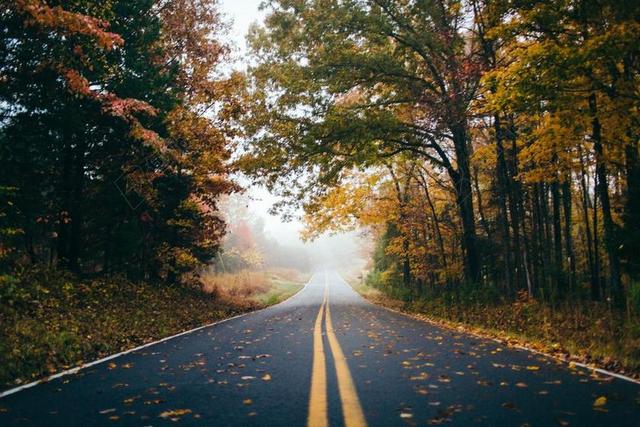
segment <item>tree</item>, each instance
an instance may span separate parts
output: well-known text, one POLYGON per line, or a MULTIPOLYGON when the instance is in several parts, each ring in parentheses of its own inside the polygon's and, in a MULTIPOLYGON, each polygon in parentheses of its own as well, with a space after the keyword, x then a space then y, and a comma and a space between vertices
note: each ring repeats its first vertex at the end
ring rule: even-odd
POLYGON ((0 185, 14 191, 16 215, 12 216, 12 224, 24 238, 16 244, 24 256, 18 262, 59 266, 81 274, 125 272, 134 279, 154 277, 171 282, 189 276, 214 256, 224 231, 224 224, 217 214, 217 197, 238 188, 228 179, 229 140, 232 120, 242 109, 242 78, 237 73, 225 78, 215 72, 228 50, 214 38, 222 28, 214 1, 183 1, 47 2, 36 0, 12 2, 3 2, 0 17, 3 59, 0 68, 4 84, 0 92, 3 142, 0 157, 9 168, 0 185))
POLYGON ((253 72, 256 81, 255 108, 247 126, 249 134, 255 136, 251 154, 244 165, 273 188, 282 183, 283 193, 304 202, 321 193, 317 185, 338 183, 346 169, 375 165, 401 152, 411 153, 446 170, 456 191, 456 201, 464 232, 463 243, 467 280, 479 282, 481 269, 478 252, 470 166, 469 104, 474 99, 480 76, 480 65, 475 55, 477 47, 464 28, 465 12, 461 2, 397 2, 378 0, 362 2, 279 1, 270 3, 274 10, 266 20, 266 28, 255 30, 251 42, 260 64, 253 72), (292 189, 296 181, 305 183, 292 189))

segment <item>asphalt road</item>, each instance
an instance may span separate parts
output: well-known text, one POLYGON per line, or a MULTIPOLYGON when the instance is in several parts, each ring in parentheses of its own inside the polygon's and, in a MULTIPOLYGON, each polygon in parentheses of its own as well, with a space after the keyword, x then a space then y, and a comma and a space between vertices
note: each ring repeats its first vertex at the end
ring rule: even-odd
POLYGON ((335 272, 319 272, 301 292, 283 304, 190 333, 114 359, 0 399, 0 425, 76 426, 161 425, 203 425, 362 426, 425 425, 429 424, 531 426, 640 426, 640 385, 607 376, 594 377, 591 373, 544 357, 438 327, 397 314, 365 302, 335 272))

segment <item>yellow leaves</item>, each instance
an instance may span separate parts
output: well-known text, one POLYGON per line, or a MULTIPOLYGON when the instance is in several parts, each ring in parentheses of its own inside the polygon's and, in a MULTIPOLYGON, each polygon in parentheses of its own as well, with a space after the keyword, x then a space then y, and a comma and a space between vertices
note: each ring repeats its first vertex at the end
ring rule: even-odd
POLYGON ((175 410, 170 410, 162 412, 159 416, 159 417, 169 419, 175 421, 179 420, 182 416, 193 413, 191 409, 177 409, 175 410))
POLYGON ((252 399, 244 399, 242 403, 245 405, 251 405, 253 403, 252 399))
POLYGON ((260 378, 264 381, 268 381, 267 382, 272 380, 272 379, 271 375, 267 373, 267 374, 264 375, 260 378))
POLYGON ((527 366, 526 369, 530 371, 537 371, 541 368, 539 366, 531 365, 529 366, 527 366))
POLYGON ((411 381, 421 381, 426 380, 430 377, 429 376, 426 372, 421 372, 417 375, 409 377, 411 381))
POLYGON ((600 408, 606 405, 607 403, 607 399, 605 396, 601 396, 597 398, 596 398, 593 404, 593 407, 596 408, 600 408))

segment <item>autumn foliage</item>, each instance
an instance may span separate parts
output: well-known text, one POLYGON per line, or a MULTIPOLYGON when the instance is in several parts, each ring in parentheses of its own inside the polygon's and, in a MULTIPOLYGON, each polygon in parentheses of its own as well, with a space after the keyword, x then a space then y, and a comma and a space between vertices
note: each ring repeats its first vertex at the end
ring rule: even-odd
POLYGON ((123 273, 133 280, 149 279, 168 282, 191 280, 215 255, 226 227, 217 210, 218 197, 238 189, 228 178, 229 139, 233 134, 231 122, 242 109, 242 76, 224 74, 219 71, 229 49, 218 41, 223 28, 214 0, 124 1, 70 1, 19 0, 2 2, 0 12, 1 43, 0 87, 0 158, 5 167, 0 182, 2 198, 0 264, 9 271, 35 265, 66 268, 81 276, 123 273))
MULTIPOLYGON (((363 230, 375 241, 368 281, 405 300, 438 300, 460 308, 512 303, 523 296, 549 307, 594 301, 614 311, 631 326, 640 313, 640 171, 638 107, 640 84, 638 3, 613 1, 423 1, 283 1, 273 1, 264 27, 254 29, 251 39, 257 64, 252 70, 254 107, 245 127, 251 139, 240 165, 306 212, 309 238, 327 231, 363 230)), ((618 322, 615 336, 622 340, 623 329, 618 322)))

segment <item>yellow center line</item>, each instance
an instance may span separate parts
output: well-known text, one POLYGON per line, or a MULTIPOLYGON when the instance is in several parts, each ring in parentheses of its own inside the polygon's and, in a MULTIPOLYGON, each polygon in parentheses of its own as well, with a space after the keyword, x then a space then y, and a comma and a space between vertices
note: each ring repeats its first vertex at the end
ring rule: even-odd
POLYGON ((326 314, 325 318, 327 335, 335 366, 345 425, 347 427, 363 427, 367 425, 352 377, 345 357, 334 331, 332 324, 330 310, 330 305, 326 295, 327 291, 327 279, 325 273, 325 299, 323 303, 325 306, 326 314))
POLYGON ((311 388, 309 403, 308 421, 307 424, 310 427, 324 427, 328 426, 327 410, 327 392, 326 369, 326 360, 323 343, 322 330, 322 318, 327 302, 327 285, 325 280, 324 298, 316 319, 313 334, 313 358, 311 388))

